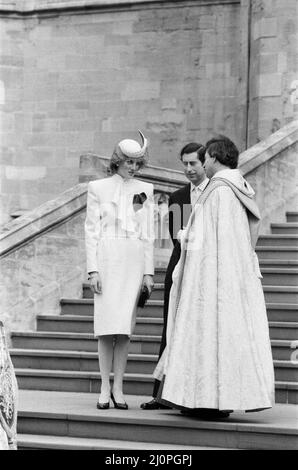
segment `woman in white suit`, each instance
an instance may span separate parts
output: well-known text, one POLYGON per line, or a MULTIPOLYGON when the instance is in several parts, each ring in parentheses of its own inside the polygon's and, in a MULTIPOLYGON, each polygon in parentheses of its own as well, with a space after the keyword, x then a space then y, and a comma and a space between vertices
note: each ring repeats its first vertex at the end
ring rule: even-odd
POLYGON ((97 404, 97 409, 109 409, 111 397, 116 408, 125 409, 129 408, 123 396, 123 378, 127 361, 130 338, 135 325, 137 302, 142 288, 146 286, 150 294, 153 288, 153 276, 154 272, 153 255, 154 236, 153 185, 134 179, 135 173, 146 163, 147 151, 147 141, 139 130, 142 140, 142 146, 134 140, 126 139, 118 143, 111 158, 110 165, 112 176, 99 180, 91 181, 88 186, 87 215, 85 225, 87 267, 91 288, 94 293, 94 333, 98 340, 99 365, 101 374, 101 391, 97 404), (110 375, 113 366, 114 372, 113 391, 110 385, 110 375))

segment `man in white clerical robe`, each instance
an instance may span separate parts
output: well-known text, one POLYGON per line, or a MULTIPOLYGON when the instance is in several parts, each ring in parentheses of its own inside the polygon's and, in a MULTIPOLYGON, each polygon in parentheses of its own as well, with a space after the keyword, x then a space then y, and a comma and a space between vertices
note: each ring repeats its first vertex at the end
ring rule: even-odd
POLYGON ((239 152, 234 144, 226 137, 220 136, 208 142, 204 167, 210 182, 200 197, 181 240, 181 256, 173 275, 173 285, 171 290, 167 334, 167 346, 154 373, 155 377, 164 380, 160 400, 180 409, 196 409, 200 416, 213 419, 227 417, 232 410, 255 411, 272 407, 274 400, 274 372, 265 303, 258 261, 255 251, 260 215, 254 200, 254 191, 237 169, 239 152))

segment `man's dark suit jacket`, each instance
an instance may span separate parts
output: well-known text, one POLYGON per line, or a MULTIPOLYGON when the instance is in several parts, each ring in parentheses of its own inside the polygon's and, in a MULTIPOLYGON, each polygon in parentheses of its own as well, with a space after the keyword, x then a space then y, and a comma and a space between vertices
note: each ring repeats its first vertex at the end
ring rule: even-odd
MULTIPOLYGON (((163 321, 164 320, 162 336, 159 354, 160 357, 166 345, 166 335, 168 311, 170 290, 172 285, 172 273, 179 260, 181 252, 180 242, 177 239, 177 234, 179 230, 186 226, 191 213, 190 183, 180 189, 172 193, 169 198, 169 230, 174 246, 167 269, 165 277, 164 296, 163 321)), ((160 383, 158 380, 155 380, 153 392, 153 397, 157 396, 160 383)))

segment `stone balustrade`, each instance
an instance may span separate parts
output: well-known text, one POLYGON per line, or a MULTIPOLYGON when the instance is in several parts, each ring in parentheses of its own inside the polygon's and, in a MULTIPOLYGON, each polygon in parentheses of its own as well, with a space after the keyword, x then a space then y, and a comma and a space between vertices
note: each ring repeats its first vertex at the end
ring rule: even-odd
POLYGON ((239 167, 256 192, 256 199, 262 215, 261 233, 267 234, 270 233, 270 224, 273 222, 282 222, 286 221, 285 214, 287 210, 297 210, 298 202, 298 121, 293 121, 263 141, 255 145, 240 155, 239 167))

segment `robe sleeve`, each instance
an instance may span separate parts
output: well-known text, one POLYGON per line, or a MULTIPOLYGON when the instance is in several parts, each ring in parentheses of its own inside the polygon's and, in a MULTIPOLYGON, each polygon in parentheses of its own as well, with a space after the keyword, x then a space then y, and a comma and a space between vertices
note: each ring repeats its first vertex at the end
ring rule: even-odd
POLYGON ((87 213, 85 223, 85 243, 86 249, 87 271, 89 273, 93 271, 98 271, 97 256, 96 252, 97 250, 98 237, 99 237, 98 229, 100 221, 100 207, 99 202, 94 189, 92 182, 90 182, 88 186, 87 207, 87 213))

